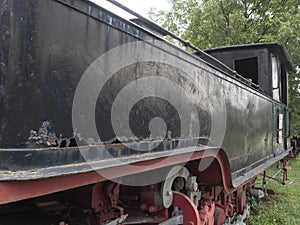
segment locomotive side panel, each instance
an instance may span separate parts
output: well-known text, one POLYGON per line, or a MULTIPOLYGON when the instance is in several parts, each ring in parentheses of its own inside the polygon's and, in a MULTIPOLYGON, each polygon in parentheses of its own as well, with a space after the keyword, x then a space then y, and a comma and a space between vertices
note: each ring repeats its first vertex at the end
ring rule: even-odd
MULTIPOLYGON (((145 77, 166 78, 176 83, 178 89, 174 88, 166 94, 175 97, 183 107, 183 94, 177 91, 183 89, 190 97, 192 106, 197 109, 199 124, 197 133, 193 132, 195 115, 184 111, 185 119, 182 128, 176 112, 177 108, 158 98, 150 97, 136 105, 131 114, 134 118, 132 126, 138 137, 146 138, 151 135, 148 125, 151 119, 158 116, 164 118, 173 138, 201 137, 205 141, 198 144, 216 147, 224 147, 231 163, 231 172, 233 173, 245 168, 252 169, 261 164, 263 159, 273 155, 273 144, 274 139, 272 119, 274 112, 272 100, 264 95, 234 78, 230 77, 208 65, 194 56, 164 42, 150 40, 158 39, 140 28, 113 15, 100 8, 91 8, 86 1, 69 1, 77 4, 75 8, 67 2, 29 0, 31 1, 10 1, 1 19, 3 34, 10 29, 2 45, 8 45, 8 49, 1 49, 1 57, 6 58, 5 70, 1 70, 0 83, 3 95, 0 99, 0 148, 24 147, 31 129, 37 129, 43 121, 52 120, 55 132, 69 138, 73 135, 72 118, 72 107, 74 95, 79 82, 87 68, 100 56, 123 44, 132 43, 120 55, 132 52, 139 48, 141 52, 149 51, 152 61, 140 62, 138 55, 133 57, 134 63, 118 70, 105 85, 99 96, 96 109, 97 129, 102 128, 102 136, 105 141, 115 136, 110 121, 112 103, 121 89, 131 83, 135 89, 131 89, 132 93, 152 91, 155 95, 161 91, 159 83, 152 87, 151 83, 140 85, 137 80, 145 77), (155 62, 154 58, 167 59, 169 63, 155 62), (182 129, 186 133, 182 136, 182 129), (4 24, 8 21, 9 27, 4 24), (142 44, 137 41, 142 40, 142 44)), ((284 151, 283 145, 277 145, 276 152, 284 151)), ((84 138, 96 138, 87 131, 84 138)), ((106 64, 119 64, 117 60, 106 64)), ((89 121, 87 116, 82 122, 89 121)), ((90 91, 88 86, 86 92, 90 91)))
MULTIPOLYGON (((227 109, 227 126, 226 133, 222 147, 227 150, 230 149, 230 160, 232 168, 232 171, 236 171, 247 168, 254 169, 249 166, 255 167, 254 163, 266 158, 272 154, 272 141, 273 137, 272 132, 273 128, 272 125, 272 102, 271 102, 252 93, 250 93, 240 88, 237 98, 233 98, 227 97, 228 104, 227 109), (242 97, 244 100, 239 101, 242 97)), ((230 92, 229 97, 233 92, 230 92)))
MULTIPOLYGON (((1 40, 1 55, 2 65, 1 76, 0 127, 0 146, 5 148, 12 147, 24 147, 31 129, 37 129, 43 121, 50 120, 54 123, 57 135, 61 134, 65 137, 71 137, 73 134, 71 117, 72 113, 72 102, 77 85, 86 68, 98 57, 106 51, 123 43, 131 41, 132 37, 98 21, 56 1, 41 1, 32 0, 28 1, 9 1, 1 17, 1 32, 6 38, 1 40)), ((77 1, 84 7, 88 7, 86 3, 77 1)))

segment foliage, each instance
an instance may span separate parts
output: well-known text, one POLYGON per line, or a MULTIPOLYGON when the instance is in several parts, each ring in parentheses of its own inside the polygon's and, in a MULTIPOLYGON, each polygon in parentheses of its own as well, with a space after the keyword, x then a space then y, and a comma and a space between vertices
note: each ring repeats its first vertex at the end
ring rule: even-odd
POLYGON ((152 10, 149 14, 151 18, 159 23, 172 32, 188 40, 193 44, 202 49, 211 48, 221 46, 256 43, 261 42, 276 42, 285 47, 294 65, 298 69, 298 73, 291 73, 289 78, 290 104, 292 111, 292 135, 296 136, 300 136, 300 108, 296 107, 300 104, 300 96, 299 92, 300 86, 299 72, 300 64, 300 4, 298 0, 169 0, 172 5, 171 11, 156 11, 152 10))

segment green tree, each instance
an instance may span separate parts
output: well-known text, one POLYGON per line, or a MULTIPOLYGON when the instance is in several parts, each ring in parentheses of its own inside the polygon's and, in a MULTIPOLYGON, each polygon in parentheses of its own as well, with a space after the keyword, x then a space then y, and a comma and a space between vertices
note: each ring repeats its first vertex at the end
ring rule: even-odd
POLYGON ((172 32, 191 42, 194 45, 201 49, 211 48, 221 46, 256 43, 263 42, 276 42, 285 47, 294 65, 298 72, 290 74, 289 79, 289 105, 292 110, 292 135, 296 136, 300 136, 300 81, 299 77, 300 73, 300 4, 298 0, 168 0, 172 5, 171 11, 157 11, 151 10, 150 17, 172 32))

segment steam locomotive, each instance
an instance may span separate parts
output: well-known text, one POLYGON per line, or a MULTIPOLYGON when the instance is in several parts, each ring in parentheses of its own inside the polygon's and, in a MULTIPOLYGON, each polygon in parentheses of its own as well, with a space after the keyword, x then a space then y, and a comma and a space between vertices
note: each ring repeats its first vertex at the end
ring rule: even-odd
POLYGON ((254 187, 258 175, 275 163, 286 158, 290 151, 290 111, 288 107, 287 73, 294 69, 284 49, 276 43, 264 43, 216 48, 203 51, 112 0, 108 1, 138 17, 129 21, 87 0, 9 0, 2 2, 0 10, 0 65, 0 196, 1 220, 11 224, 23 224, 27 220, 34 224, 65 224, 91 224, 95 225, 136 224, 182 224, 186 225, 241 224, 248 215, 247 194, 262 193, 254 187), (163 38, 169 35, 186 45, 185 50, 170 43, 163 38), (22 212, 22 221, 11 216, 6 210, 22 212), (36 213, 29 216, 25 213, 28 207, 36 213))

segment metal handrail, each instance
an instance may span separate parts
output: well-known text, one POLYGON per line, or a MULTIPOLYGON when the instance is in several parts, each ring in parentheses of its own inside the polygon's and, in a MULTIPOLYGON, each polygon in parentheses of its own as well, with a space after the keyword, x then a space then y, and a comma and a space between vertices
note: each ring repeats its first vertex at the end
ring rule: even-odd
POLYGON ((160 26, 154 22, 144 17, 138 13, 120 3, 115 0, 105 0, 107 1, 114 5, 131 14, 136 17, 141 21, 152 26, 152 27, 156 27, 163 31, 164 34, 169 36, 173 38, 181 43, 186 47, 190 48, 203 55, 219 65, 232 73, 231 75, 240 79, 245 83, 258 89, 260 89, 258 85, 250 81, 239 74, 235 71, 233 70, 225 64, 221 62, 207 53, 198 48, 192 44, 188 41, 183 39, 177 35, 160 26))

